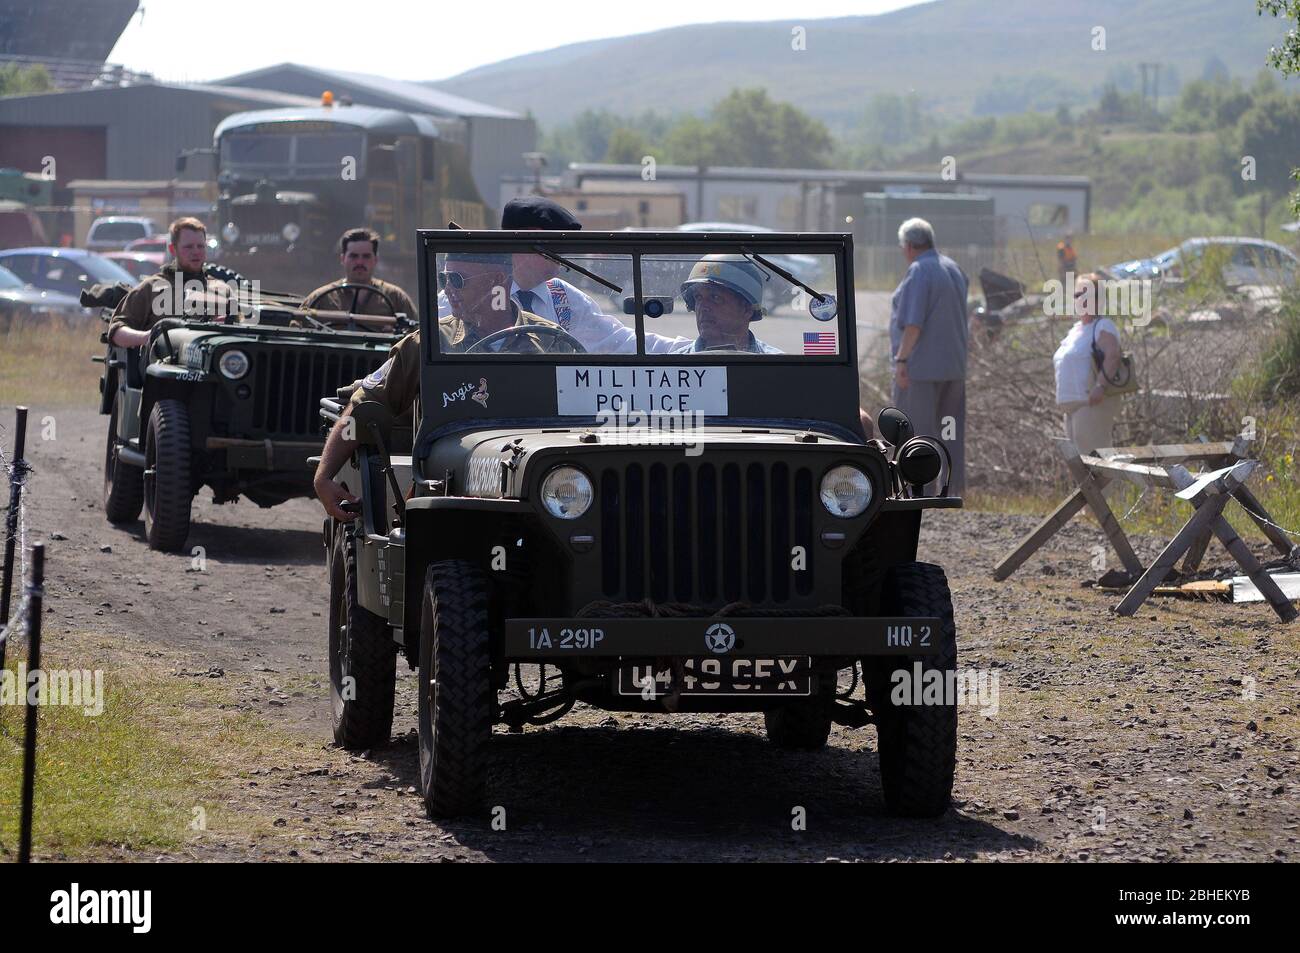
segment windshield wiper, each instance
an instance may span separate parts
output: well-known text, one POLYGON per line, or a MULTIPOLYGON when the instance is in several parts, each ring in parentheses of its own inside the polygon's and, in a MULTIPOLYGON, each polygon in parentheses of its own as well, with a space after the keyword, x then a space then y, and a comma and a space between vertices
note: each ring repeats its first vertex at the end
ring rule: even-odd
POLYGON ((599 283, 617 294, 621 294, 623 289, 610 281, 559 255, 553 253, 540 246, 533 246, 533 250, 538 254, 569 269, 576 271, 588 278, 599 283))
POLYGON ((800 280, 784 269, 763 257, 756 254, 742 247, 741 253, 747 258, 773 271, 790 283, 796 285, 813 297, 819 303, 825 301, 827 296, 818 292, 800 280))

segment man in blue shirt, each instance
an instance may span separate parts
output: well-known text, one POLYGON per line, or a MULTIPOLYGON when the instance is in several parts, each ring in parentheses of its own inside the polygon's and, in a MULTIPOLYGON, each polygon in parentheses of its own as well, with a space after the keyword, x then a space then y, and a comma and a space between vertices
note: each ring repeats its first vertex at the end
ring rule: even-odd
POLYGON ((924 219, 912 218, 902 224, 897 235, 909 269, 891 299, 890 339, 894 365, 893 400, 910 418, 916 433, 943 440, 952 458, 953 469, 950 494, 959 495, 964 491, 965 475, 964 457, 965 393, 968 330, 966 305, 968 281, 956 262, 936 251, 933 229, 924 219))

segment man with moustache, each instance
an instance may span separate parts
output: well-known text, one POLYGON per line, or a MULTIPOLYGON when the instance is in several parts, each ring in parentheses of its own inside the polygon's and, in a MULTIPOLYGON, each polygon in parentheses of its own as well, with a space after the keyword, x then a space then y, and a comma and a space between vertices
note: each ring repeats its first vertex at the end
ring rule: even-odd
POLYGON ((395 310, 413 320, 417 318, 416 308, 412 300, 403 289, 396 285, 373 276, 378 260, 379 235, 369 228, 352 228, 345 232, 340 238, 340 263, 344 270, 345 277, 317 289, 303 299, 302 307, 379 316, 393 315, 395 310), (347 283, 369 287, 342 288, 347 283))

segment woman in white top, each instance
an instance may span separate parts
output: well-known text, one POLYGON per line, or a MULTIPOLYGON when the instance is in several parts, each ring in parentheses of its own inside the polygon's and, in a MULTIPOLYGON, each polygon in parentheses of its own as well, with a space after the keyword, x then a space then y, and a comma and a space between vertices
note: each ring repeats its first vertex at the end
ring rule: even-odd
POLYGON ((1064 414, 1066 435, 1084 454, 1113 444, 1113 425, 1119 409, 1120 397, 1106 395, 1093 354, 1094 344, 1104 357, 1102 370, 1113 379, 1120 367, 1121 355, 1118 327, 1107 317, 1097 317, 1098 303, 1103 293, 1103 276, 1091 272, 1076 279, 1074 294, 1074 313, 1080 318, 1070 329, 1054 355, 1056 402, 1064 414))

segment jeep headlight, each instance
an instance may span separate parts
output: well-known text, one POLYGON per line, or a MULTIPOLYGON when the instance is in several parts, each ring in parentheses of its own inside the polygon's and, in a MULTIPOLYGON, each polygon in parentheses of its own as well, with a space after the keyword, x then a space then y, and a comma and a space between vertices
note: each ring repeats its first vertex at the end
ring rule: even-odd
POLYGON ((541 491, 542 502, 551 515, 560 519, 576 519, 582 516, 589 508, 594 497, 594 488, 587 475, 575 467, 562 465, 549 472, 542 482, 541 491))
POLYGON ((826 510, 833 516, 844 518, 853 518, 863 513, 872 500, 873 488, 871 481, 865 473, 853 466, 841 465, 832 468, 823 476, 820 487, 820 499, 826 510))
POLYGON ((227 222, 223 227, 221 231, 222 238, 227 242, 232 243, 238 240, 240 234, 240 230, 234 222, 227 222))
POLYGON ((237 380, 245 376, 249 369, 249 361, 247 356, 244 352, 237 350, 228 350, 221 355, 218 362, 219 369, 224 376, 232 380, 237 380))
POLYGON ((282 230, 282 235, 286 242, 291 243, 295 242, 301 234, 300 228, 296 223, 290 222, 285 225, 282 230))

